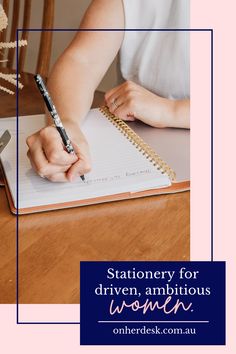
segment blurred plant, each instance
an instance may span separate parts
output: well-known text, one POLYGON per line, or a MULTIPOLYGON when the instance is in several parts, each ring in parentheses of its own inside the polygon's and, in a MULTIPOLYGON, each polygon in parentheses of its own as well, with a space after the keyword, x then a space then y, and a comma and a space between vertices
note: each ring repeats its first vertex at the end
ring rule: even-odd
MULTIPOLYGON (((13 94, 15 93, 11 90, 1 85, 1 81, 9 82, 11 84, 15 86, 17 86, 17 75, 13 73, 14 74, 7 74, 0 72, 0 90, 1 90, 8 93, 9 94, 13 94)), ((7 28, 8 24, 8 20, 3 8, 1 4, 0 5, 0 31, 2 31, 7 28)), ((1 50, 7 48, 15 48, 17 45, 17 41, 13 42, 0 42, 0 55, 4 55, 3 54, 1 50)), ((25 40, 19 40, 18 42, 18 46, 23 46, 27 45, 27 41, 25 40)), ((18 86, 21 90, 23 87, 23 85, 18 81, 18 86)), ((6 59, 0 59, 0 62, 5 62, 8 60, 6 59)), ((20 78, 20 75, 18 75, 18 79, 20 78)))

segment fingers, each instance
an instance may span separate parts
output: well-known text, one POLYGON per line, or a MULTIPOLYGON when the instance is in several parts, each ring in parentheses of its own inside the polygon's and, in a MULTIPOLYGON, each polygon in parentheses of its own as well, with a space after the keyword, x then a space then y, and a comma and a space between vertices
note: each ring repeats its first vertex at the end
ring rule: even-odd
POLYGON ((46 178, 52 182, 58 182, 62 183, 64 182, 68 182, 68 178, 66 173, 54 173, 56 174, 46 176, 46 178))
POLYGON ((117 87, 110 91, 105 95, 106 103, 111 113, 115 113, 116 109, 124 102, 125 88, 123 85, 121 85, 117 87))
POLYGON ((70 168, 67 173, 67 179, 72 182, 73 181, 74 181, 76 177, 81 176, 89 172, 91 168, 91 167, 90 163, 84 160, 80 159, 79 158, 78 162, 74 163, 70 168))
POLYGON ((73 181, 77 177, 83 175, 87 173, 91 170, 91 159, 88 146, 86 142, 82 142, 79 146, 75 144, 74 147, 76 153, 78 157, 78 159, 76 163, 72 164, 67 173, 67 177, 69 181, 73 181))
POLYGON ((112 97, 115 93, 116 92, 121 88, 124 88, 124 83, 123 83, 119 85, 110 90, 105 93, 105 98, 106 102, 110 101, 111 95, 112 97))
POLYGON ((113 102, 108 104, 109 111, 113 114, 126 121, 134 121, 135 119, 135 114, 136 104, 135 99, 132 94, 128 94, 126 95, 122 94, 113 102))
POLYGON ((27 144, 29 149, 27 154, 33 168, 40 176, 54 182, 66 182, 74 180, 76 176, 82 175, 86 173, 90 170, 90 163, 89 150, 83 134, 78 132, 76 139, 78 144, 72 142, 73 146, 75 150, 75 154, 69 154, 65 149, 62 143, 60 135, 54 127, 47 127, 43 129, 27 138, 27 144), (77 165, 71 169, 74 164, 77 165))
POLYGON ((119 96, 121 95, 125 95, 129 94, 129 93, 137 90, 138 89, 138 85, 137 85, 133 82, 128 80, 114 88, 108 91, 105 95, 105 99, 107 104, 111 105, 114 100, 116 100, 117 101, 119 96))
POLYGON ((38 174, 41 178, 46 178, 51 181, 56 182, 68 182, 66 171, 69 169, 70 165, 59 166, 51 164, 48 162, 42 150, 38 149, 36 154, 35 150, 31 154, 30 149, 27 154, 27 155, 30 160, 31 164, 33 168, 38 174))
POLYGON ((113 114, 114 114, 118 117, 125 121, 135 121, 135 112, 131 112, 132 106, 128 101, 125 101, 124 103, 117 108, 113 114))
POLYGON ((27 155, 30 160, 32 166, 35 171, 41 176, 46 177, 52 174, 60 172, 65 172, 70 168, 71 164, 66 165, 62 166, 60 165, 56 165, 49 163, 44 154, 42 150, 38 149, 37 151, 35 150, 32 151, 28 150, 27 155))
POLYGON ((39 132, 40 138, 40 143, 43 147, 43 150, 46 157, 48 161, 52 164, 64 166, 65 165, 69 165, 77 161, 77 157, 76 156, 72 154, 68 154, 65 150, 63 145, 61 139, 60 135, 54 127, 46 127, 39 132))
POLYGON ((136 85, 130 81, 126 81, 126 82, 122 84, 107 92, 105 96, 107 106, 108 106, 109 110, 111 113, 116 115, 122 119, 128 121, 134 121, 135 119, 136 100, 136 96, 137 92, 135 91, 136 87, 136 85))
POLYGON ((45 178, 53 182, 68 182, 68 180, 67 176, 65 172, 67 171, 70 166, 64 167, 65 169, 65 171, 59 172, 57 166, 52 166, 54 167, 53 169, 51 165, 49 168, 49 164, 42 165, 42 167, 36 167, 36 164, 35 166, 34 161, 29 151, 28 150, 27 155, 30 160, 32 166, 34 170, 38 173, 40 177, 45 178))

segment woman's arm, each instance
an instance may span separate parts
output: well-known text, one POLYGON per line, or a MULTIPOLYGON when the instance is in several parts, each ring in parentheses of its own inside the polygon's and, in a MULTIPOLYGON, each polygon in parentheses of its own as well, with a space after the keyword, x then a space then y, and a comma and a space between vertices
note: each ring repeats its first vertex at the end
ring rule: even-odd
POLYGON ((124 28, 124 16, 122 2, 121 0, 94 0, 88 9, 80 26, 80 30, 71 43, 59 59, 55 65, 48 81, 48 87, 60 114, 65 122, 67 120, 77 123, 81 121, 88 111, 92 103, 94 92, 111 64, 120 48, 124 35, 124 31, 96 31, 92 29, 105 29, 124 28))
POLYGON ((122 0, 94 0, 89 7, 81 24, 80 29, 69 46, 55 64, 48 81, 48 88, 60 116, 67 131, 73 143, 76 154, 76 156, 70 155, 65 152, 62 146, 60 138, 56 130, 51 125, 51 118, 47 117, 49 126, 44 128, 27 139, 27 143, 29 147, 28 155, 31 161, 32 165, 39 174, 53 181, 65 181, 72 180, 77 176, 86 173, 90 168, 89 150, 85 138, 80 129, 80 123, 87 113, 92 103, 94 92, 116 55, 122 43, 124 31, 97 31, 94 29, 101 29, 124 28, 124 16, 122 0))

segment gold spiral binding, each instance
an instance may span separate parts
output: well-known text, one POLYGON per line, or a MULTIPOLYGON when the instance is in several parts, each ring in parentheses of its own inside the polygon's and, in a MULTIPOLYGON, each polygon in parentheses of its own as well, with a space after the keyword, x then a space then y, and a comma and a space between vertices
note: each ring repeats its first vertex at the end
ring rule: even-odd
POLYGON ((113 114, 109 111, 108 107, 102 105, 99 109, 102 114, 114 125, 115 125, 118 130, 151 162, 162 174, 166 174, 170 179, 171 181, 175 181, 176 177, 175 173, 161 157, 139 136, 122 120, 118 117, 113 114))

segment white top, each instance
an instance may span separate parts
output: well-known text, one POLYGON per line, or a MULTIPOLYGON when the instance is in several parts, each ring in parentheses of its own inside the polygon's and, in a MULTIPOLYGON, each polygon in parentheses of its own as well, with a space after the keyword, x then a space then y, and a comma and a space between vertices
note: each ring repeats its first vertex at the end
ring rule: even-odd
MULTIPOLYGON (((122 77, 126 80, 131 80, 157 94, 163 97, 175 99, 189 98, 190 91, 189 76, 189 31, 176 31, 170 32, 150 31, 126 31, 120 53, 120 66, 122 77)), ((125 29, 189 29, 190 0, 123 0, 124 11, 125 15, 125 29)))

